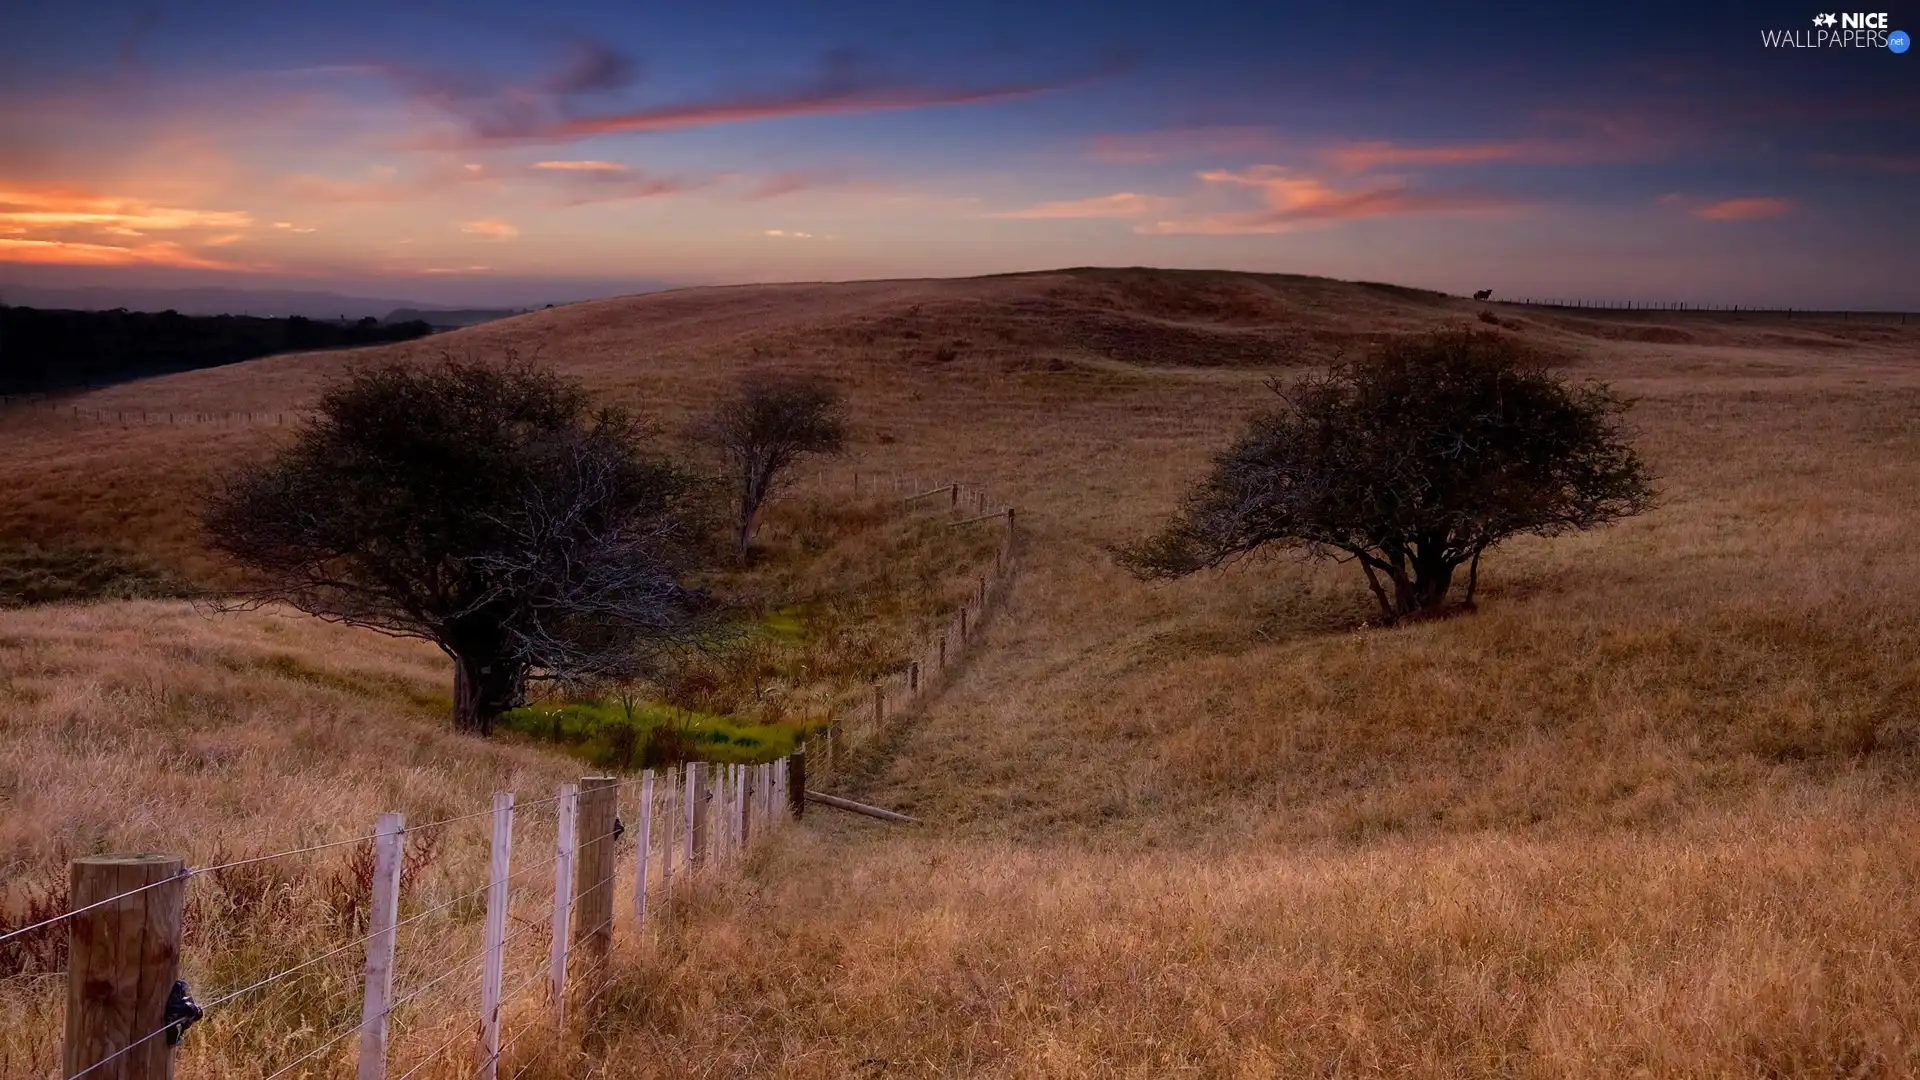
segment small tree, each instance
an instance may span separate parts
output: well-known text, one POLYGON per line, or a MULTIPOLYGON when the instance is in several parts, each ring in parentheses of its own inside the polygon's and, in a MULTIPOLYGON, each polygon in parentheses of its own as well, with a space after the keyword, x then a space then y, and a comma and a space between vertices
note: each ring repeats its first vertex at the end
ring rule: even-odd
POLYGON ((843 448, 845 433, 842 396, 834 385, 818 378, 756 374, 743 379, 728 398, 695 425, 694 435, 719 451, 736 494, 736 555, 745 556, 759 509, 787 478, 791 467, 806 454, 836 454, 843 448))
POLYGON ((1647 471, 1617 425, 1626 404, 1600 384, 1567 385, 1518 342, 1497 333, 1458 329, 1393 341, 1360 362, 1341 364, 1291 384, 1269 383, 1283 407, 1254 417, 1239 441, 1216 459, 1211 474, 1188 495, 1179 514, 1161 532, 1121 556, 1143 578, 1168 578, 1223 564, 1270 545, 1299 547, 1312 557, 1359 562, 1387 623, 1442 609, 1459 566, 1469 567, 1465 601, 1472 603, 1480 557, 1487 549, 1516 534, 1549 536, 1592 528, 1649 509, 1653 496, 1647 471))
POLYGON ((395 365, 362 371, 322 395, 314 418, 280 455, 242 468, 211 498, 202 518, 209 543, 245 568, 247 604, 283 603, 321 618, 436 643, 454 662, 454 719, 457 729, 485 735, 500 712, 523 703, 529 679, 575 681, 632 677, 702 632, 706 599, 682 583, 692 552, 695 486, 689 473, 649 451, 645 426, 620 410, 594 410, 580 385, 511 358, 502 366, 447 360, 433 369, 395 365))

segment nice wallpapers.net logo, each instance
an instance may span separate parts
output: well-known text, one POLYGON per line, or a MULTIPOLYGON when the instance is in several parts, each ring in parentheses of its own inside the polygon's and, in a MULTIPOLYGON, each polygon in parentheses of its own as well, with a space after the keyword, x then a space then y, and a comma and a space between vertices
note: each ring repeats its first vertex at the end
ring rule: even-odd
POLYGON ((1763 46, 1770 48, 1884 48, 1896 54, 1908 52, 1911 37, 1905 32, 1891 29, 1887 12, 1853 12, 1848 13, 1822 13, 1812 16, 1810 29, 1776 30, 1763 30, 1763 46))

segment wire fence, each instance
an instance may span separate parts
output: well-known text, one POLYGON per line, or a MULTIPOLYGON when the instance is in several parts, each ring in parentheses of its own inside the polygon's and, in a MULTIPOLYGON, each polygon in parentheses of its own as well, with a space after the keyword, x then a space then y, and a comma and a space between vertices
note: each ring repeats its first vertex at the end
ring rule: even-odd
POLYGON ((1698 303, 1683 301, 1602 300, 1547 298, 1477 298, 1485 302, 1502 305, 1564 310, 1627 312, 1733 314, 1782 317, 1788 319, 1824 320, 1905 325, 1910 317, 1920 326, 1920 314, 1883 310, 1816 309, 1728 304, 1698 303))
MULTIPOLYGON (((568 1009, 587 1010, 607 991, 615 939, 653 936, 673 912, 732 875, 792 819, 788 759, 753 765, 710 766, 703 762, 621 778, 589 776, 549 797, 518 804, 512 793, 497 794, 492 809, 409 827, 398 814, 383 815, 375 832, 273 854, 179 870, 0 935, 0 944, 32 934, 68 933, 72 943, 66 975, 70 988, 63 1063, 27 1069, 19 1075, 63 1078, 154 1075, 151 1054, 180 1052, 183 1076, 215 1063, 196 1053, 195 1031, 268 1021, 289 1029, 274 1039, 243 1038, 254 1076, 356 1076, 364 1080, 434 1073, 493 1078, 507 1053, 531 1034, 563 1035, 568 1009), (125 1000, 92 1001, 96 986, 175 984, 188 892, 222 871, 299 859, 346 846, 372 851, 371 910, 342 939, 270 971, 256 972, 194 1002, 183 980, 164 1008, 135 1032, 106 1014, 127 1011, 125 1000), (434 889, 408 877, 409 854, 447 841, 428 837, 463 825, 488 856, 486 876, 442 874, 434 889), (120 950, 116 938, 130 926, 172 947, 120 950), (324 983, 320 993, 297 994, 302 982, 324 983), (359 1010, 338 1007, 344 999, 359 999, 359 1010), (515 1031, 500 1039, 502 1021, 510 1020, 515 1031), (533 810, 553 806, 550 821, 533 810)), ((121 859, 77 859, 72 868, 76 891, 98 867, 129 865, 121 859)))
POLYGON ((36 936, 67 935, 65 981, 65 1006, 49 991, 42 1017, 65 1038, 37 1061, 6 1060, 0 1073, 59 1079, 161 1075, 177 1052, 179 1073, 407 1080, 429 1074, 497 1080, 518 1047, 517 1076, 571 1030, 568 1016, 586 1014, 609 992, 615 941, 649 942, 685 922, 699 897, 742 872, 752 854, 786 829, 806 802, 808 781, 844 772, 876 736, 930 699, 949 679, 1004 593, 1013 565, 1014 513, 974 487, 893 473, 809 478, 950 528, 996 530, 991 561, 938 633, 909 647, 898 672, 840 701, 835 719, 802 743, 793 756, 759 764, 690 763, 627 777, 589 777, 529 801, 497 792, 491 806, 408 826, 402 814, 382 814, 372 829, 266 854, 217 859, 199 867, 159 856, 83 858, 71 864, 67 909, 0 933, 0 959, 36 936), (171 994, 126 1001, 125 987, 171 987, 171 994), (96 887, 132 870, 151 877, 125 888, 96 887), (127 948, 127 934, 168 948, 127 948))

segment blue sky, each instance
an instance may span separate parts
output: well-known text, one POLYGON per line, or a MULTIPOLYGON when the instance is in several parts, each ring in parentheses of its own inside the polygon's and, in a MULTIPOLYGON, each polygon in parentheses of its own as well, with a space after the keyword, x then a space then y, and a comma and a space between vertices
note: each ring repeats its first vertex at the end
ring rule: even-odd
POLYGON ((1813 31, 1817 8, 1781 4, 1619 5, 1575 15, 1560 5, 1368 5, 600 3, 0 3, 0 278, 31 283, 264 284, 479 302, 530 302, 612 291, 638 279, 696 282, 951 275, 1091 264, 1206 266, 1323 274, 1517 295, 1920 308, 1920 259, 1910 238, 1920 182, 1920 57, 1879 47, 1765 48, 1763 30, 1813 31))

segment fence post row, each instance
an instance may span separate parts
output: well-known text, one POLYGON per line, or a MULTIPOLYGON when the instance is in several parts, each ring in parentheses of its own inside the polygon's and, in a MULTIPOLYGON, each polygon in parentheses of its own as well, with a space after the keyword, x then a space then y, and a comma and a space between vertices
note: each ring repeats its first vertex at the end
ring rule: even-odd
MULTIPOLYGON (((187 873, 183 860, 153 854, 84 858, 71 863, 71 922, 63 1064, 68 1076, 84 1072, 100 1080, 170 1078, 172 1032, 165 1030, 168 1003, 178 972, 187 873)), ((744 859, 754 838, 805 816, 809 755, 830 773, 845 748, 841 725, 829 723, 823 732, 800 741, 787 757, 756 765, 689 762, 656 788, 654 770, 643 771, 636 832, 635 924, 645 928, 655 819, 659 818, 662 901, 671 904, 676 850, 691 893, 697 870, 712 861, 744 859)), ((576 935, 594 959, 604 961, 612 949, 618 779, 588 777, 561 786, 557 810, 555 873, 548 979, 556 1026, 564 1026, 570 943, 576 935)), ((381 1080, 385 1072, 393 1007, 394 955, 405 841, 404 815, 387 812, 377 820, 357 1065, 358 1080, 381 1080)), ((497 1080, 516 795, 496 791, 492 803, 478 1054, 480 1080, 497 1080)), ((993 594, 984 576, 935 643, 933 676, 945 673, 952 633, 965 645, 972 610, 982 619, 993 594)), ((900 674, 909 705, 929 689, 917 658, 900 674)), ((1004 573, 1011 555, 1015 510, 1006 508, 1007 540, 995 548, 995 582, 1004 573)), ((885 682, 873 684, 875 726, 888 716, 885 682)), ((959 505, 959 485, 949 484, 949 506, 959 505)), ((969 492, 984 507, 984 492, 969 492)))
POLYGON ((370 926, 364 974, 362 1021, 359 1034, 357 1080, 382 1080, 385 1070, 390 1012, 400 879, 404 850, 404 815, 397 813, 380 814, 375 831, 375 858, 371 888, 370 926))

